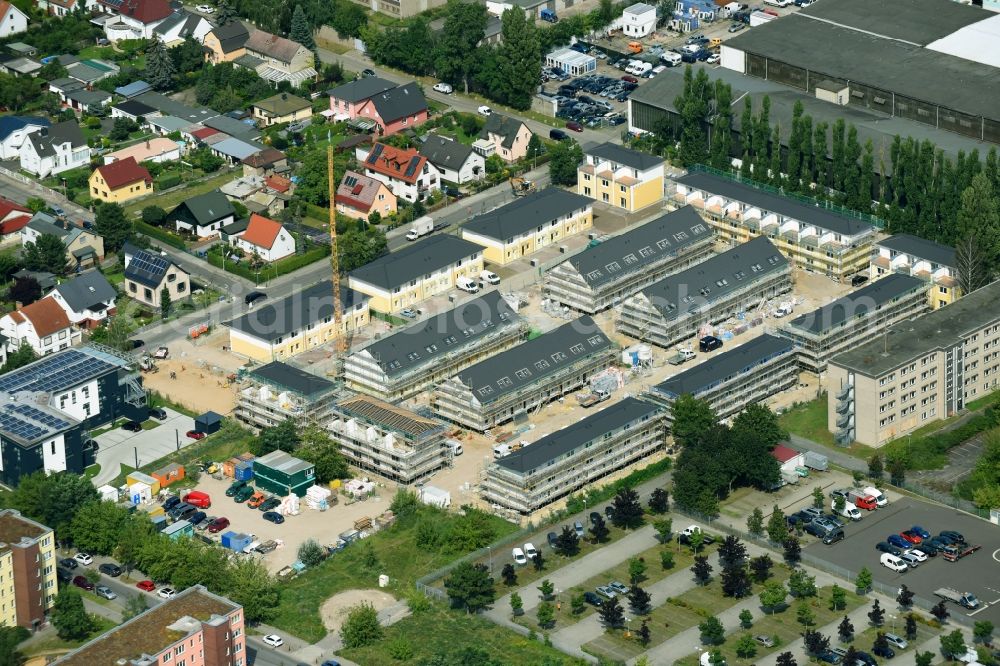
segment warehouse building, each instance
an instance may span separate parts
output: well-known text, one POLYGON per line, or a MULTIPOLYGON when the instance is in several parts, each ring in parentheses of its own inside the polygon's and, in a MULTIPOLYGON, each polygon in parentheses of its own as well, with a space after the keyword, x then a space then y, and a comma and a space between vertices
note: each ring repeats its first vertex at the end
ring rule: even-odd
POLYGON ((526 516, 576 491, 601 481, 611 474, 663 450, 666 432, 664 410, 659 405, 628 397, 581 420, 488 464, 481 490, 484 501, 526 516))
POLYGON ((897 324, 878 337, 830 360, 828 368, 828 426, 839 444, 855 442, 878 447, 936 420, 949 417, 966 408, 967 404, 996 390, 1000 363, 1000 282, 995 282, 965 296, 956 302, 915 319, 897 324))
POLYGON ((799 363, 803 369, 816 373, 824 371, 830 358, 870 340, 897 323, 921 315, 929 310, 927 299, 928 284, 920 278, 902 274, 893 274, 806 314, 797 317, 778 328, 777 334, 793 342, 799 349, 799 363))
POLYGON ((335 404, 333 417, 328 426, 332 440, 338 444, 341 452, 353 466, 395 482, 408 485, 418 482, 450 464, 452 456, 446 441, 447 428, 441 422, 369 396, 353 396, 339 401, 335 404))
POLYGON ((544 279, 545 294, 548 298, 576 310, 591 314, 616 305, 639 290, 661 279, 698 263, 711 256, 714 237, 712 230, 691 207, 684 207, 673 212, 662 215, 635 228, 582 251, 547 272, 544 279))
POLYGON ((876 230, 867 222, 827 209, 802 203, 737 180, 735 176, 693 171, 672 181, 671 199, 679 205, 690 205, 699 210, 716 230, 718 242, 732 248, 760 236, 767 236, 794 266, 842 281, 849 280, 851 276, 868 270, 876 230))
POLYGON ((472 366, 439 384, 432 395, 431 406, 438 415, 474 430, 483 431, 510 420, 524 418, 542 406, 585 385, 591 377, 614 364, 618 355, 613 344, 589 316, 583 316, 558 328, 472 366))
POLYGON ((787 260, 782 256, 766 237, 762 236, 651 285, 626 300, 616 324, 618 331, 635 339, 652 343, 665 348, 682 339, 696 335, 701 327, 713 324, 745 311, 757 308, 767 300, 791 290, 791 270, 787 260))
POLYGON ((45 623, 47 612, 53 607, 57 593, 56 556, 55 536, 52 529, 21 515, 16 509, 0 510, 0 578, 4 583, 0 588, 0 621, 7 627, 20 626, 34 631, 45 623))
POLYGON ((962 292, 959 284, 955 249, 951 247, 908 234, 897 234, 876 243, 871 262, 871 280, 877 280, 888 275, 902 273, 919 277, 930 282, 932 287, 928 290, 928 301, 931 308, 936 309, 949 304, 961 297, 962 292))
POLYGON ((274 362, 252 368, 243 375, 234 414, 236 419, 258 432, 264 428, 273 427, 291 418, 298 425, 325 423, 330 414, 330 409, 335 398, 336 385, 331 381, 281 362, 274 362))
POLYGON ((344 381, 349 388, 392 402, 407 399, 448 378, 475 363, 514 346, 523 340, 528 333, 527 325, 498 291, 491 291, 478 298, 463 303, 448 311, 387 336, 348 356, 344 364, 344 381))
POLYGON ((462 238, 482 246, 486 261, 500 265, 504 265, 529 256, 542 249, 557 244, 568 237, 591 229, 593 224, 592 202, 587 198, 552 186, 541 191, 524 196, 494 210, 477 216, 462 225, 462 238))
POLYGON ((282 450, 276 450, 254 459, 253 471, 254 481, 258 489, 283 497, 294 494, 300 497, 304 496, 310 487, 315 484, 315 469, 313 464, 294 457, 282 450))
POLYGON ((739 412, 749 404, 760 402, 781 391, 794 387, 798 380, 798 370, 795 347, 792 342, 769 334, 765 334, 715 356, 652 387, 647 394, 649 398, 666 406, 668 420, 672 421, 672 405, 682 395, 688 394, 708 402, 721 420, 739 412))

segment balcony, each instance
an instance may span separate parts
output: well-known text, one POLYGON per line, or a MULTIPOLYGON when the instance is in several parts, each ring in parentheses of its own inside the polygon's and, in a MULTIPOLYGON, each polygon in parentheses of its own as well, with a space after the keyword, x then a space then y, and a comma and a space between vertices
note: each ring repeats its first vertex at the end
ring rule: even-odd
POLYGON ((853 385, 847 385, 839 391, 836 395, 837 400, 841 401, 848 400, 853 390, 853 385))
POLYGON ((853 404, 853 400, 841 400, 837 402, 836 411, 841 414, 844 414, 852 410, 853 404))

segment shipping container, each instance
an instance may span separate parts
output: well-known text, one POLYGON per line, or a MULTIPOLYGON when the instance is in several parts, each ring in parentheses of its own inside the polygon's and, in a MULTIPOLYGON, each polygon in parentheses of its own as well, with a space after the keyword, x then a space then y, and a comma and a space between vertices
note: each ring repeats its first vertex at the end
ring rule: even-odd
POLYGON ((176 463, 172 463, 153 472, 151 476, 159 481, 161 488, 165 488, 172 484, 185 478, 185 470, 184 466, 176 463))
POLYGON ((126 485, 132 486, 130 485, 137 483, 143 483, 149 486, 152 494, 157 495, 160 491, 160 482, 150 475, 137 471, 133 471, 126 476, 126 485))
POLYGON ((154 516, 151 517, 151 521, 156 531, 162 531, 167 525, 167 520, 166 516, 161 513, 160 515, 154 516))
POLYGON ((252 542, 253 538, 249 535, 232 531, 228 531, 223 534, 221 540, 222 546, 235 552, 242 552, 245 547, 252 542))
POLYGON ((805 466, 818 471, 828 471, 828 459, 825 455, 810 451, 805 451, 804 458, 805 466))
POLYGON ((234 479, 237 481, 250 481, 253 477, 253 467, 252 462, 243 461, 237 464, 234 469, 234 479))

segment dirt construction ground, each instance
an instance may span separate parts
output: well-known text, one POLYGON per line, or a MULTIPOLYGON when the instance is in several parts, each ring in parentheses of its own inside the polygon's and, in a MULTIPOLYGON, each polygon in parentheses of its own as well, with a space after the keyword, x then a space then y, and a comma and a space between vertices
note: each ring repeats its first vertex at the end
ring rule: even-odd
POLYGON ((371 604, 376 612, 389 607, 396 603, 396 599, 391 595, 383 591, 369 589, 367 590, 348 590, 337 594, 329 598, 323 605, 320 610, 324 625, 330 633, 338 633, 348 613, 353 607, 365 602, 371 604))
POLYGON ((168 360, 157 361, 158 372, 145 374, 142 381, 146 387, 163 395, 172 401, 200 413, 210 410, 225 416, 234 410, 236 399, 235 390, 225 379, 243 365, 244 361, 222 350, 223 345, 228 345, 228 332, 220 330, 197 342, 188 340, 172 343, 168 360), (171 372, 176 376, 172 380, 171 372))

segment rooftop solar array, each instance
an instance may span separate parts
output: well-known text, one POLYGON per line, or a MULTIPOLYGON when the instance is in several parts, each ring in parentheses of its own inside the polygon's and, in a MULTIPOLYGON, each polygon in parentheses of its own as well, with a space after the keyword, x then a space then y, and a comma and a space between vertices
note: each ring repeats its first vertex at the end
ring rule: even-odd
POLYGON ((145 284, 159 285, 162 277, 169 267, 170 262, 164 258, 145 251, 139 251, 130 260, 126 270, 126 275, 130 278, 145 284))
POLYGON ((7 408, 19 414, 26 416, 47 426, 58 429, 70 427, 69 422, 29 405, 23 404, 17 404, 7 408))
POLYGON ((102 358, 97 354, 79 349, 69 349, 44 358, 29 365, 10 372, 0 377, 0 392, 11 393, 22 391, 32 391, 55 392, 75 386, 113 371, 119 367, 110 357, 102 358))

